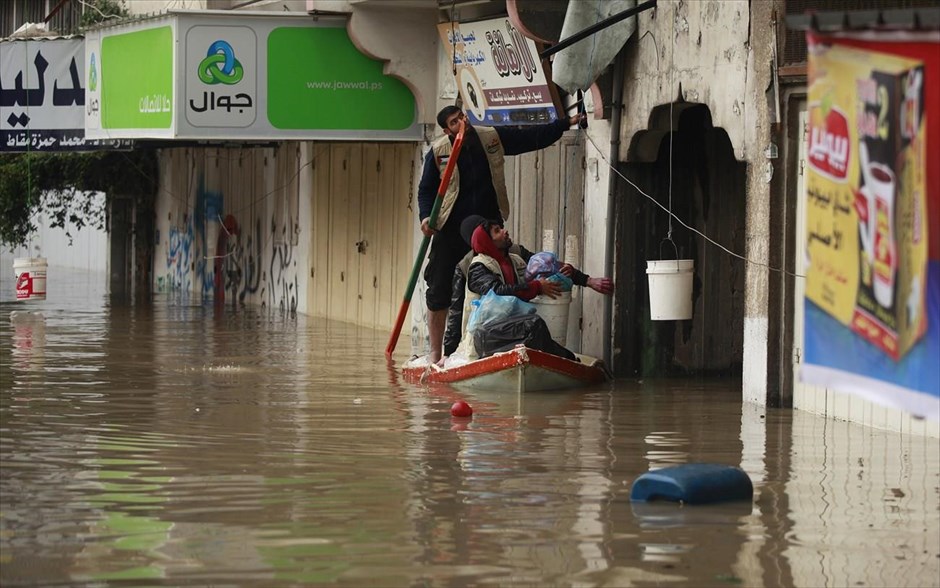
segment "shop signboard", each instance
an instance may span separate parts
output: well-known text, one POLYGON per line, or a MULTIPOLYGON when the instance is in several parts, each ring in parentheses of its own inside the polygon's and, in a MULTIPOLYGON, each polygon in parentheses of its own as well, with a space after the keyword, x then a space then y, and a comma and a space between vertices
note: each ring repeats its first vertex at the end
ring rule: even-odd
POLYGON ((465 113, 473 123, 490 126, 543 124, 557 120, 556 94, 551 87, 534 41, 523 36, 506 17, 469 23, 444 23, 439 25, 439 32, 448 63, 456 69, 455 77, 465 113))
POLYGON ((106 141, 86 140, 83 119, 87 105, 84 48, 84 40, 80 37, 50 39, 20 39, 0 41, 0 152, 26 152, 79 151, 130 147, 129 141, 106 141))
POLYGON ((347 34, 345 18, 326 18, 314 21, 305 15, 269 15, 183 11, 170 13, 158 19, 100 30, 100 51, 97 58, 93 50, 86 52, 89 69, 94 58, 100 74, 100 117, 89 117, 86 123, 90 135, 112 137, 264 141, 298 139, 418 140, 421 136, 414 96, 401 80, 383 74, 383 63, 359 52, 347 34), (148 72, 145 76, 125 66, 126 60, 141 53, 135 43, 147 41, 148 72), (134 97, 143 99, 134 111, 134 97))
POLYGON ((138 129, 142 131, 172 131, 174 106, 173 30, 171 26, 167 25, 103 36, 101 42, 99 78, 101 86, 101 127, 106 130, 138 129))
POLYGON ((917 415, 940 418, 940 195, 940 166, 928 164, 930 150, 940 143, 940 78, 940 36, 933 34, 891 32, 883 35, 833 36, 809 35, 809 92, 807 142, 807 249, 804 381, 856 393, 917 415))

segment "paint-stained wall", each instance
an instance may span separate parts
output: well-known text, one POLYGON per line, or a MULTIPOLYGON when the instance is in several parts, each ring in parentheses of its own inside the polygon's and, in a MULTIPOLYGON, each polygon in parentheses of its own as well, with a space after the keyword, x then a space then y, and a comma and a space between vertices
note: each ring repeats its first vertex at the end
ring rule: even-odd
POLYGON ((278 148, 185 148, 167 149, 160 152, 161 182, 156 205, 156 240, 154 267, 154 290, 185 298, 230 305, 253 305, 289 312, 304 311, 300 306, 306 298, 306 280, 302 279, 309 247, 301 239, 300 177, 307 165, 301 161, 302 147, 300 143, 281 143, 278 148))
POLYGON ((160 152, 160 187, 156 204, 155 291, 180 298, 234 306, 250 305, 289 313, 298 312, 388 330, 397 316, 414 257, 413 238, 417 231, 413 202, 415 162, 419 154, 414 143, 368 143, 282 142, 275 148, 226 148, 206 147, 167 149, 160 152))

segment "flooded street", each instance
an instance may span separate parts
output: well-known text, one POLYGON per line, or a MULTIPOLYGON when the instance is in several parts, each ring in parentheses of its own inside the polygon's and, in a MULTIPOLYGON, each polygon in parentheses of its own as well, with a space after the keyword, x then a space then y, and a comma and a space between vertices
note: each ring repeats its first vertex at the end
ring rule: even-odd
POLYGON ((387 333, 321 320, 189 305, 163 298, 136 304, 109 300, 102 275, 51 269, 47 302, 12 303, 11 280, 4 278, 0 316, 0 585, 258 585, 325 584, 401 586, 521 585, 638 586, 937 586, 940 582, 940 447, 937 440, 881 431, 798 412, 742 407, 739 381, 626 381, 576 392, 500 396, 410 385, 398 378, 383 356, 387 333), (715 462, 743 467, 755 484, 754 503, 703 507, 630 504, 632 480, 649 469, 690 462, 715 462), (448 407, 459 397, 474 406, 473 420, 451 418, 448 407))

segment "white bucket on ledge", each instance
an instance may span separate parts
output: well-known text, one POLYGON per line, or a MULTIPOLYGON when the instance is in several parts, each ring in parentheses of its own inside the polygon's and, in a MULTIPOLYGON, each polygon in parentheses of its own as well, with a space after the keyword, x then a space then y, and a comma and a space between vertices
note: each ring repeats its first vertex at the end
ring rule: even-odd
POLYGON ((46 300, 47 274, 47 258, 15 258, 13 265, 15 276, 16 301, 39 300, 46 300))
POLYGON ((648 265, 647 271, 649 284, 650 304, 650 320, 687 320, 692 318, 692 291, 694 260, 688 259, 677 260, 647 261, 648 265))

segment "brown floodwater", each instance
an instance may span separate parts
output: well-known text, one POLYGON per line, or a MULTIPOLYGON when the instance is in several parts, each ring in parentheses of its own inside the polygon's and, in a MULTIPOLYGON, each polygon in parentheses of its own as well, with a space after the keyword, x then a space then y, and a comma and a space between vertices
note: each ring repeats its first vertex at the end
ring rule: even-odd
POLYGON ((133 303, 108 297, 103 276, 50 268, 49 299, 44 302, 12 303, 5 277, 0 313, 0 584, 4 585, 248 585, 461 586, 465 585, 662 586, 935 586, 940 585, 940 447, 937 440, 882 431, 802 413, 741 405, 739 380, 630 381, 570 392, 515 395, 472 393, 406 384, 389 368, 383 354, 387 333, 316 319, 213 308, 169 298, 133 303), (693 461, 741 466, 755 483, 754 501, 705 507, 630 503, 631 482, 650 469, 693 461), (470 421, 451 418, 448 407, 459 397, 476 411, 470 421))

